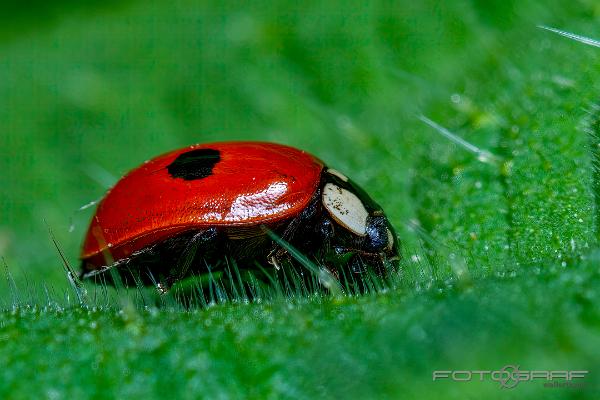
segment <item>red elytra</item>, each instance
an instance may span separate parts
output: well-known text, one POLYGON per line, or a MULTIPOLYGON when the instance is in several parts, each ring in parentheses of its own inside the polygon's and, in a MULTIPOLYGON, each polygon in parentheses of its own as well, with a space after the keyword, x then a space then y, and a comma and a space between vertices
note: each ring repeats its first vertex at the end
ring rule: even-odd
POLYGON ((324 163, 306 152, 288 146, 270 143, 250 142, 222 142, 196 145, 170 152, 146 162, 123 177, 107 194, 98 206, 85 238, 81 255, 81 259, 91 261, 97 265, 107 265, 112 260, 106 260, 107 256, 115 260, 124 258, 141 249, 182 232, 198 228, 218 226, 245 226, 272 223, 296 215, 306 207, 317 189, 324 163), (181 156, 195 150, 216 151, 220 160, 203 177, 178 177, 172 166, 178 162, 185 167, 186 160, 179 162, 181 156))

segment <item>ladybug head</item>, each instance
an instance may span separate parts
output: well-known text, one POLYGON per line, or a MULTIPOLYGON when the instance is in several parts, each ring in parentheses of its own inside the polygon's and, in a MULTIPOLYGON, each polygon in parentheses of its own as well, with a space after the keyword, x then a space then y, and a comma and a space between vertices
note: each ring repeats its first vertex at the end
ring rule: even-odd
POLYGON ((371 266, 377 274, 384 275, 388 267, 395 267, 399 259, 399 243, 393 228, 379 205, 373 201, 367 193, 341 173, 333 169, 327 169, 324 175, 321 186, 321 201, 323 208, 323 217, 319 225, 320 235, 323 239, 321 252, 326 259, 340 267, 344 267, 355 273, 363 273, 371 266))

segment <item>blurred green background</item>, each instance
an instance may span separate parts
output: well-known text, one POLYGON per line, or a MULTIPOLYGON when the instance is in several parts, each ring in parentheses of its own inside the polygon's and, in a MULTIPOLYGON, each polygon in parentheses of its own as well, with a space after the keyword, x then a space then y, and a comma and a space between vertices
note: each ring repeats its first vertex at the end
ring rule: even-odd
POLYGON ((0 25, 0 253, 17 287, 16 297, 10 281, 0 281, 0 365, 0 392, 21 399, 34 392, 40 398, 195 396, 202 389, 207 397, 300 398, 434 398, 445 397, 594 398, 599 383, 600 281, 598 138, 598 94, 600 90, 600 51, 536 28, 541 23, 599 39, 600 4, 592 0, 561 1, 471 0, 446 1, 162 2, 77 2, 3 2, 0 25), (93 208, 77 209, 99 198, 124 173, 152 156, 193 143, 236 139, 276 141, 306 149, 356 180, 383 206, 404 243, 404 263, 399 287, 373 296, 222 306, 190 313, 172 313, 167 310, 30 310, 44 284, 60 296, 69 286, 47 230, 51 228, 73 266, 93 208), (544 389, 541 385, 522 383, 518 391, 501 391, 494 382, 431 385, 432 369, 497 369, 508 363, 522 363, 524 368, 589 369, 595 376, 584 391, 544 389), (418 120, 421 113, 498 156, 498 164, 486 164, 418 120))

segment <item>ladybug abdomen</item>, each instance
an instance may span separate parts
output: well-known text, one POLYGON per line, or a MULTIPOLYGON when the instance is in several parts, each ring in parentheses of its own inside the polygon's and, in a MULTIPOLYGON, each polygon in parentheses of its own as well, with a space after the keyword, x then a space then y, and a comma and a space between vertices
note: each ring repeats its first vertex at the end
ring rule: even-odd
POLYGON ((83 246, 82 259, 96 258, 107 251, 117 260, 143 248, 155 244, 182 232, 210 227, 239 227, 271 224, 290 218, 302 211, 310 201, 318 187, 323 164, 308 153, 284 145, 250 142, 227 142, 192 146, 160 156, 145 163, 125 176, 111 189, 100 203, 93 218, 83 246))

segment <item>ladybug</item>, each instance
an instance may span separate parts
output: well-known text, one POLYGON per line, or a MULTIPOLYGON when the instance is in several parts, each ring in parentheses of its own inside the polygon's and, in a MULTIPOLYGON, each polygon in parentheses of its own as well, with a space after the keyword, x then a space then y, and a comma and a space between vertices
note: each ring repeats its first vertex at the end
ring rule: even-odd
POLYGON ((371 268, 380 276, 398 263, 400 245, 393 228, 379 205, 361 188, 337 170, 326 167, 322 161, 302 150, 279 144, 259 142, 222 142, 195 145, 167 153, 145 162, 120 179, 99 203, 86 234, 81 252, 82 278, 94 278, 115 267, 126 285, 136 285, 132 270, 144 284, 154 284, 164 293, 177 281, 193 274, 205 273, 229 256, 240 266, 255 266, 257 262, 266 268, 280 269, 282 265, 295 262, 281 242, 286 242, 339 277, 341 272, 360 275, 371 268))

